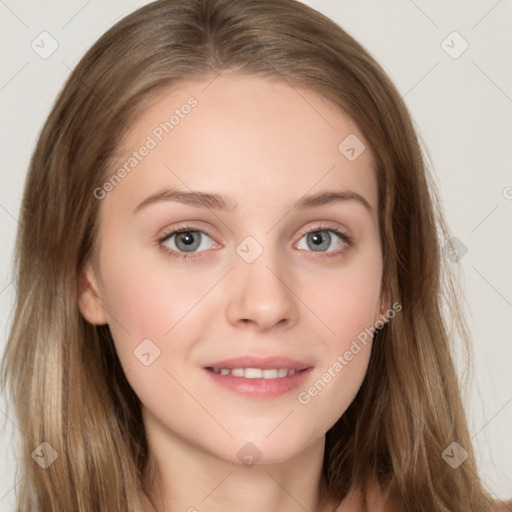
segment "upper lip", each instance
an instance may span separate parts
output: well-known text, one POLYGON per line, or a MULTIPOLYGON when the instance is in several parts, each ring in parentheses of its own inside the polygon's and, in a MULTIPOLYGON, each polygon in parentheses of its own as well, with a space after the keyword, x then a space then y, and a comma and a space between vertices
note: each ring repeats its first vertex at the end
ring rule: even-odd
POLYGON ((299 361, 285 356, 265 356, 267 357, 257 356, 246 355, 238 357, 224 360, 207 364, 204 368, 223 369, 244 368, 277 369, 281 368, 301 370, 309 368, 311 365, 299 361))

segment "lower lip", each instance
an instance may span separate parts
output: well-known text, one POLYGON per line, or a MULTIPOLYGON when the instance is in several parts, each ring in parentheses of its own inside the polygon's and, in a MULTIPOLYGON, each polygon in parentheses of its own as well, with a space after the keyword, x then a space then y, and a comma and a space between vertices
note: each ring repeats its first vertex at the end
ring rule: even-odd
POLYGON ((236 393, 247 396, 261 398, 269 398, 282 395, 301 385, 314 368, 310 367, 293 375, 275 379, 269 379, 257 378, 251 379, 229 375, 221 375, 207 369, 203 369, 216 383, 236 393))

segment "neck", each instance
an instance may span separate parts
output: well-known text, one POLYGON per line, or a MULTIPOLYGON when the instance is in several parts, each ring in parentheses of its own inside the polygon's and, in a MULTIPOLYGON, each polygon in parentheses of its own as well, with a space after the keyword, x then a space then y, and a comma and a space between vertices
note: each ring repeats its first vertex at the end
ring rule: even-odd
POLYGON ((210 512, 228 512, 242 509, 246 512, 255 512, 263 510, 278 510, 282 512, 291 512, 300 509, 318 512, 333 512, 337 507, 338 501, 327 494, 327 487, 322 475, 323 451, 323 439, 297 456, 293 460, 280 463, 257 465, 250 467, 215 458, 198 451, 183 443, 173 443, 171 449, 162 450, 161 439, 157 445, 161 447, 157 452, 150 450, 150 459, 144 470, 142 500, 145 512, 172 512, 181 510, 194 511, 207 507, 210 512))
MULTIPOLYGON (((322 499, 320 499, 318 504, 316 508, 315 507, 315 512, 333 512, 340 511, 340 506, 339 502, 335 497, 325 497, 322 499)), ((143 508, 143 512, 167 512, 168 508, 164 504, 162 509, 157 509, 154 504, 152 500, 148 494, 144 489, 141 489, 141 500, 143 508)), ((191 512, 197 510, 192 508, 187 509, 191 512)), ((326 490, 326 487, 324 483, 322 483, 322 488, 326 490)))

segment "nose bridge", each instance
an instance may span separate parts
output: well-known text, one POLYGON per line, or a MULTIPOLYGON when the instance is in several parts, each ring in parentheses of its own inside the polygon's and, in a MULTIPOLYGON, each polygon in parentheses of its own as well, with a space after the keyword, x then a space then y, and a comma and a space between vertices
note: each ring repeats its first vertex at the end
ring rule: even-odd
POLYGON ((235 270, 232 275, 233 283, 233 288, 229 298, 228 315, 230 322, 234 324, 252 322, 258 325, 262 329, 267 329, 281 322, 289 323, 296 321, 296 301, 289 282, 293 279, 278 246, 272 240, 272 236, 260 237, 261 242, 252 236, 247 236, 236 248, 235 261, 235 270))

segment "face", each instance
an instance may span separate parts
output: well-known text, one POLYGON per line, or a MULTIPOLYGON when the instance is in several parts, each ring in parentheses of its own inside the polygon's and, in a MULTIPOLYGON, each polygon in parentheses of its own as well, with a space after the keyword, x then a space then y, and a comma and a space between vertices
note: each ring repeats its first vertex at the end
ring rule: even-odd
POLYGON ((377 209, 377 185, 371 152, 356 125, 340 110, 316 93, 259 77, 224 74, 216 79, 183 83, 159 95, 132 126, 119 151, 111 172, 117 175, 94 192, 100 202, 97 249, 84 268, 79 308, 90 323, 108 323, 127 379, 142 402, 147 432, 192 447, 215 457, 240 464, 246 455, 259 458, 261 463, 288 460, 320 440, 352 402, 365 376, 371 349, 371 336, 364 336, 387 307, 381 293, 382 265, 377 209))

